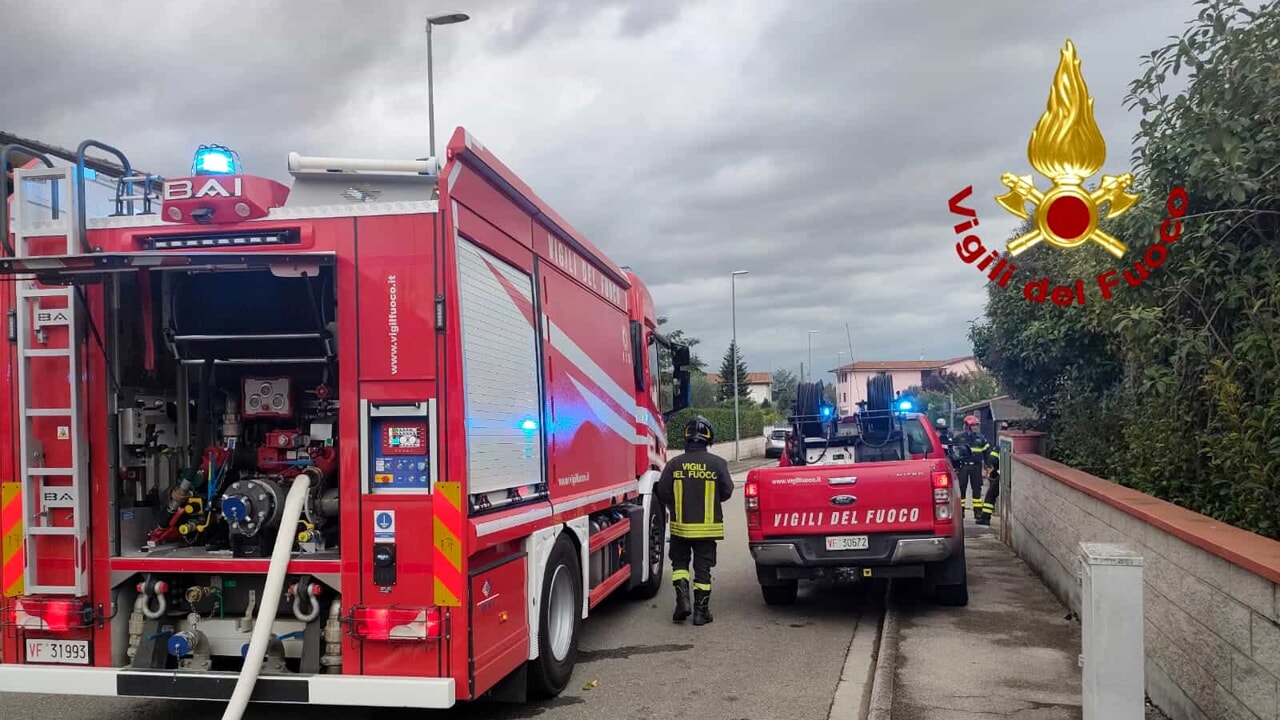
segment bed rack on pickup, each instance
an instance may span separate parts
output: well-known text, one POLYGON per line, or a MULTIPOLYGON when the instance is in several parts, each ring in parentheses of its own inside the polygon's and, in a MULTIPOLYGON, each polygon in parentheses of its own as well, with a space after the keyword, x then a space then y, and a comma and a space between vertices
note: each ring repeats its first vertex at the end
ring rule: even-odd
POLYGON ((840 417, 824 399, 823 383, 803 383, 798 387, 794 411, 789 417, 793 437, 791 462, 800 465, 821 464, 825 462, 867 462, 901 460, 910 458, 907 437, 903 424, 910 412, 910 407, 900 407, 894 394, 890 377, 882 373, 868 379, 868 400, 858 402, 858 410, 853 416, 840 417))

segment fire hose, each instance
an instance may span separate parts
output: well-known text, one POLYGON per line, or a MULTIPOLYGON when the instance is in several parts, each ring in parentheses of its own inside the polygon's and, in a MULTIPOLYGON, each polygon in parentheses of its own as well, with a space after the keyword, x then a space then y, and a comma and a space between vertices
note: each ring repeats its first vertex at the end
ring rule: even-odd
POLYGON ((240 720, 246 709, 267 652, 269 642, 273 638, 272 627, 286 579, 286 573, 295 537, 291 529, 295 527, 300 519, 312 480, 311 473, 305 472, 298 475, 293 481, 285 501, 279 527, 283 528, 276 536, 264 589, 248 650, 232 696, 221 720, 240 720))

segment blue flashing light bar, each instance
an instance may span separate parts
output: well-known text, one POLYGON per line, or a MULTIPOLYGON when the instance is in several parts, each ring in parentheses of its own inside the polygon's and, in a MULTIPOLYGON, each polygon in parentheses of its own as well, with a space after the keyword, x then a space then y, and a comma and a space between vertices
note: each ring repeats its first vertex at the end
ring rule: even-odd
POLYGON ((913 403, 909 400, 903 400, 899 402, 898 407, 899 411, 908 412, 913 409, 913 403))

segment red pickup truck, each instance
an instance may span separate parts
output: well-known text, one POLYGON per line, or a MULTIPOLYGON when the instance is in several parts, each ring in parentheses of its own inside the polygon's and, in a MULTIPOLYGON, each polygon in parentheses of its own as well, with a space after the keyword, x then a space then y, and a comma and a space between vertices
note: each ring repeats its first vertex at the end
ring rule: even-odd
MULTIPOLYGON (((966 605, 968 597, 962 510, 955 486, 956 475, 947 452, 925 415, 910 412, 910 401, 894 401, 894 407, 864 410, 849 418, 795 418, 794 451, 779 466, 751 470, 744 488, 749 544, 766 604, 783 606, 795 602, 799 580, 852 574, 856 577, 922 577, 940 605, 966 605)), ((820 417, 833 414, 828 406, 820 417)))

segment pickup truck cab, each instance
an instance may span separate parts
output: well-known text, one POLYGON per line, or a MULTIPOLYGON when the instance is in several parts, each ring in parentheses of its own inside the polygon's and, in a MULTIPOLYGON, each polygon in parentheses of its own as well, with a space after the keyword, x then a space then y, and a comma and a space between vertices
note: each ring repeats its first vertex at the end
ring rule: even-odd
POLYGON ((962 512, 953 465, 926 415, 889 410, 823 422, 820 437, 804 432, 804 446, 796 451, 795 464, 751 470, 744 487, 749 545, 766 604, 787 605, 795 602, 799 581, 851 574, 855 577, 922 577, 940 605, 966 605, 968 598, 962 512))

